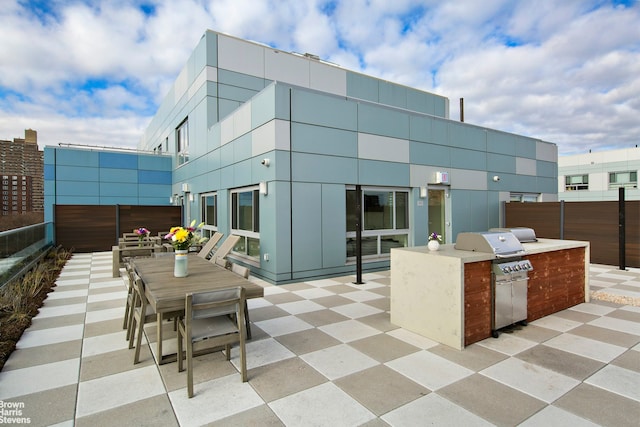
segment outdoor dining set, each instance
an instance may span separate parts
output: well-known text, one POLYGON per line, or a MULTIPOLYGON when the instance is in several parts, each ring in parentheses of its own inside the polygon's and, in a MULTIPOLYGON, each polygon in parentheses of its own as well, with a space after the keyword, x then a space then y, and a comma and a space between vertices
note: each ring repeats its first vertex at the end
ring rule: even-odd
POLYGON ((175 274, 176 245, 166 238, 171 233, 161 233, 156 237, 126 232, 113 249, 114 274, 117 263, 118 276, 122 265, 126 274, 127 295, 123 324, 130 349, 134 349, 133 364, 139 363, 144 324, 156 322, 156 363, 161 364, 177 361, 178 371, 182 373, 186 357, 187 392, 190 398, 194 395, 193 378, 193 357, 223 349, 229 362, 233 343, 239 345, 239 368, 242 381, 247 381, 245 340, 252 338, 246 299, 263 297, 264 292, 262 287, 248 280, 250 273, 249 268, 232 261, 227 257, 240 238, 233 234, 222 240, 223 233, 216 232, 205 242, 200 241, 196 250, 187 253, 188 273, 184 276, 175 274), (176 353, 163 347, 163 328, 173 326, 177 343, 176 353))

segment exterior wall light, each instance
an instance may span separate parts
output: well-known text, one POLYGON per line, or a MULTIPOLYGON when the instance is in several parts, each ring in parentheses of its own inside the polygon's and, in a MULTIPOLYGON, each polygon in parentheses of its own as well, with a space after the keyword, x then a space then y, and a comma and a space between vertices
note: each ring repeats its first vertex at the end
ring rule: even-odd
POLYGON ((267 195, 268 193, 268 191, 267 182, 263 181, 259 183, 259 193, 263 195, 267 195))
POLYGON ((426 198, 427 196, 427 187, 420 187, 419 196, 421 198, 426 198))

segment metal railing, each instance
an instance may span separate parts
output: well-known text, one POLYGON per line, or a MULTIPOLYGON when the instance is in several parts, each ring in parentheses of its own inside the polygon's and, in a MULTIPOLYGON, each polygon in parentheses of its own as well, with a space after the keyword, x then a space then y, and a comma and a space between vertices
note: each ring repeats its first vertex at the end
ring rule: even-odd
POLYGON ((4 286, 8 282, 23 273, 23 271, 29 267, 33 261, 37 259, 53 245, 53 222, 47 222, 0 232, 0 286, 4 286))

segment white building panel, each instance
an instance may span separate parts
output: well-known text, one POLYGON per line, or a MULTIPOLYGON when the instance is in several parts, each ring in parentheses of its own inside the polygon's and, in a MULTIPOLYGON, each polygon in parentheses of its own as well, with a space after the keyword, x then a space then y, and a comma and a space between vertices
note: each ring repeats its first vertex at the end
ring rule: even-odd
POLYGON ((252 156, 256 156, 275 150, 290 150, 290 128, 287 121, 279 120, 272 120, 252 131, 252 156))
POLYGON ((221 134, 221 146, 226 144, 230 142, 234 139, 234 124, 233 115, 228 116, 220 122, 221 134))
POLYGON ((310 61, 310 88, 342 96, 346 96, 347 90, 347 76, 346 71, 335 66, 324 64, 320 62, 310 61))
POLYGON ((536 159, 539 160, 551 162, 558 162, 558 155, 557 146, 554 144, 540 141, 536 141, 536 159))
POLYGON ((310 74, 309 67, 309 59, 280 51, 271 49, 265 49, 265 78, 271 80, 284 82, 304 87, 310 87, 309 78, 310 74))
POLYGON ((221 35, 218 35, 218 68, 224 69, 259 77, 264 78, 264 52, 265 48, 256 44, 221 35))
POLYGON ((241 106, 232 114, 234 127, 233 134, 233 140, 251 131, 251 103, 246 103, 241 106))
POLYGON ((363 133, 358 133, 358 157, 362 159, 367 159, 405 163, 409 163, 409 141, 407 140, 393 138, 382 136, 363 133))
POLYGON ((516 173, 522 175, 529 175, 534 176, 536 175, 537 165, 536 160, 526 158, 516 157, 516 173))
POLYGON ((451 188, 460 189, 473 190, 488 191, 487 178, 487 172, 485 171, 453 169, 450 173, 451 188))
POLYGON ((184 94, 187 92, 189 84, 188 83, 188 78, 187 67, 185 66, 180 73, 176 79, 174 86, 174 104, 177 104, 184 94))

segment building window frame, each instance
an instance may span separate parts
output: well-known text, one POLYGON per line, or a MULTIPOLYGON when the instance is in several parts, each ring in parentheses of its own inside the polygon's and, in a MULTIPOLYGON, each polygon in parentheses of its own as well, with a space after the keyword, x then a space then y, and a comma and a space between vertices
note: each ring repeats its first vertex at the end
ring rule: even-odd
POLYGON ((240 240, 234 247, 232 251, 233 254, 259 262, 260 258, 260 201, 259 186, 256 185, 229 190, 230 204, 231 233, 240 236, 240 240))
POLYGON ((205 235, 209 237, 218 230, 218 194, 217 192, 201 193, 201 209, 202 207, 201 217, 204 224, 202 229, 206 231, 205 235))
MULTIPOLYGON (((410 189, 401 187, 385 187, 367 186, 362 188, 362 197, 360 204, 362 209, 363 227, 362 231, 363 247, 362 258, 368 260, 389 259, 391 247, 407 247, 409 242, 410 226, 410 189)), ((346 186, 345 192, 346 202, 346 257, 347 263, 355 261, 355 245, 356 233, 354 216, 358 214, 355 208, 355 186, 346 186)))
POLYGON ((572 191, 589 190, 589 174, 580 174, 578 175, 565 175, 565 191, 572 191))
POLYGON ((511 192, 510 195, 510 202, 515 203, 535 203, 539 202, 540 198, 540 193, 531 193, 511 192))
POLYGON ((189 161, 189 122, 187 116, 176 128, 176 146, 177 160, 179 166, 189 161))
POLYGON ((626 171, 614 171, 608 173, 608 188, 611 190, 622 188, 638 188, 637 171, 628 170, 626 171))

